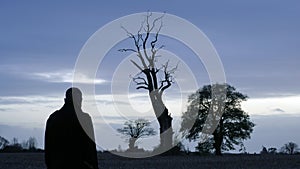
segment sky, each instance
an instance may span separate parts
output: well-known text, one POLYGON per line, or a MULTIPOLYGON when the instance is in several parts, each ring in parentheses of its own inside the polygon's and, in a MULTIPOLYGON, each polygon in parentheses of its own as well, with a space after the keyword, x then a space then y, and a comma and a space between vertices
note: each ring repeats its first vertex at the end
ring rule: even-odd
MULTIPOLYGON (((63 105, 64 93, 66 89, 72 85, 73 72, 80 52, 87 40, 99 29, 105 25, 121 17, 136 13, 151 11, 156 12, 164 12, 183 18, 196 26, 204 33, 214 46, 223 64, 227 82, 243 93, 249 96, 248 100, 242 103, 242 108, 249 113, 256 126, 251 139, 245 142, 246 147, 249 152, 259 152, 263 145, 278 148, 288 141, 293 141, 300 144, 300 136, 295 134, 300 126, 300 109, 299 105, 300 97, 300 68, 300 52, 299 48, 300 40, 300 2, 295 0, 284 1, 272 0, 260 1, 256 0, 248 1, 229 0, 225 1, 197 1, 164 0, 140 1, 127 0, 121 3, 115 0, 91 2, 81 1, 53 1, 49 2, 31 1, 12 1, 0 2, 0 99, 0 135, 10 139, 17 137, 21 141, 34 135, 37 139, 39 147, 43 147, 43 135, 45 122, 49 115, 63 105)), ((123 137, 109 131, 121 126, 125 119, 143 116, 153 119, 153 115, 146 92, 130 90, 128 97, 130 105, 123 104, 110 92, 113 88, 112 81, 116 72, 135 72, 134 66, 130 66, 129 59, 133 57, 116 51, 124 46, 131 44, 128 40, 124 40, 110 50, 99 67, 96 78, 96 91, 97 108, 101 110, 103 119, 92 109, 87 96, 83 109, 91 114, 95 126, 98 148, 107 149, 117 148, 119 144, 126 148, 123 137), (122 112, 123 106, 129 106, 136 111, 128 112, 122 112), (110 139, 104 139, 102 135, 117 139, 112 145, 110 139)), ((185 48, 182 44, 163 37, 162 41, 168 43, 164 49, 171 58, 175 58, 172 64, 176 64, 176 60, 183 60, 179 65, 179 71, 176 76, 178 81, 184 81, 188 72, 194 72, 199 69, 196 80, 199 86, 208 84, 209 80, 205 69, 201 63, 194 64, 185 56, 194 54, 187 49, 178 50, 178 46, 185 48)), ((165 95, 166 104, 173 113, 175 123, 179 123, 181 113, 185 110, 187 94, 193 90, 186 90, 185 94, 176 92, 181 87, 175 84, 165 95)), ((89 84, 93 79, 83 75, 83 80, 89 84)), ((124 73, 123 77, 128 79, 129 75, 124 73)), ((143 142, 151 142, 151 138, 143 142)), ((102 43, 108 40, 104 38, 102 43)))

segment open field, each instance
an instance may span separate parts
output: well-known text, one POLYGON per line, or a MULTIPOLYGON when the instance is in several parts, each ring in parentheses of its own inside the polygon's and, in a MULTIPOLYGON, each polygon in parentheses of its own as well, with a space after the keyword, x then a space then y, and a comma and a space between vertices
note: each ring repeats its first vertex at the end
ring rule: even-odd
MULTIPOLYGON (((99 168, 102 169, 168 169, 166 168, 175 169, 205 169, 209 168, 218 169, 220 168, 225 169, 300 169, 300 155, 225 155, 221 157, 209 156, 159 156, 149 158, 141 159, 133 159, 117 157, 106 153, 102 153, 98 155, 99 159, 99 168)), ((43 153, 0 153, 0 169, 45 169, 43 153)))

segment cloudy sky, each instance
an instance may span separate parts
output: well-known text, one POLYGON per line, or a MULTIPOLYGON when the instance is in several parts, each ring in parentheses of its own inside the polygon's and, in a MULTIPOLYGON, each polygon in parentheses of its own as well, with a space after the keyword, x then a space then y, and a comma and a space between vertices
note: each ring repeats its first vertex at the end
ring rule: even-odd
MULTIPOLYGON (((249 96, 249 100, 243 103, 243 109, 250 114, 252 119, 257 125, 254 129, 252 139, 246 142, 246 149, 251 152, 259 152, 262 145, 268 146, 279 147, 290 140, 300 144, 300 136, 295 134, 300 126, 300 89, 300 52, 299 48, 300 40, 300 2, 294 0, 284 1, 272 0, 260 1, 256 0, 252 1, 195 1, 168 0, 138 1, 130 0, 122 1, 112 0, 95 2, 72 1, 68 2, 55 1, 49 2, 27 1, 0 1, 0 79, 0 135, 10 139, 17 137, 21 141, 32 135, 38 139, 39 147, 43 147, 43 131, 47 117, 54 111, 60 108, 63 103, 64 93, 66 89, 72 85, 74 67, 80 52, 87 40, 99 29, 105 25, 123 16, 147 11, 164 12, 183 18, 196 26, 203 31, 215 47, 223 64, 227 82, 249 96)), ((106 132, 106 128, 114 128, 123 123, 126 118, 141 116, 153 117, 147 96, 143 91, 136 92, 132 90, 127 97, 133 111, 127 112, 122 111, 127 104, 122 103, 122 98, 116 98, 110 91, 119 84, 113 84, 115 74, 121 74, 137 70, 129 63, 129 57, 123 53, 117 52, 119 48, 131 44, 126 39, 112 48, 107 54, 100 65, 95 79, 85 75, 81 75, 81 82, 88 84, 95 81, 96 107, 101 110, 103 119, 99 117, 99 113, 93 111, 93 105, 89 105, 88 98, 84 105, 84 109, 92 115, 94 123, 99 146, 105 149, 117 147, 121 144, 125 149, 124 139, 114 133, 106 132), (103 139, 103 135, 109 135, 117 140, 113 143, 107 139, 103 139)), ((199 86, 208 84, 209 80, 205 69, 201 63, 193 64, 186 58, 191 52, 179 43, 166 38, 161 38, 166 44, 165 50, 169 56, 182 61, 177 76, 178 83, 187 79, 187 74, 194 73, 199 86), (195 74, 195 69, 201 70, 195 74)), ((189 87, 182 93, 175 92, 182 88, 178 85, 174 85, 168 92, 165 97, 167 105, 176 118, 175 123, 180 119, 180 114, 185 108, 186 98, 189 87)), ((129 74, 122 76, 129 80, 129 74)))

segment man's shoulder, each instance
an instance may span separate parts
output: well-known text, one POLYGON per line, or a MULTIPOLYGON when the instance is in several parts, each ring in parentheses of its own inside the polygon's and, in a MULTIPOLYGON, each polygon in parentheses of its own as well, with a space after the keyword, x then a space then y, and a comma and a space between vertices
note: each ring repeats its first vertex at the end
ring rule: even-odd
POLYGON ((60 110, 57 110, 55 111, 49 115, 48 120, 47 118, 47 122, 50 122, 57 118, 61 113, 60 114, 60 110))
POLYGON ((84 112, 82 112, 83 115, 88 117, 92 117, 88 114, 90 113, 84 112))
POLYGON ((90 113, 83 112, 79 114, 81 115, 81 117, 85 119, 89 119, 90 121, 91 117, 89 114, 90 113))
POLYGON ((50 115, 48 119, 54 118, 55 116, 59 115, 60 110, 57 110, 52 113, 50 115))

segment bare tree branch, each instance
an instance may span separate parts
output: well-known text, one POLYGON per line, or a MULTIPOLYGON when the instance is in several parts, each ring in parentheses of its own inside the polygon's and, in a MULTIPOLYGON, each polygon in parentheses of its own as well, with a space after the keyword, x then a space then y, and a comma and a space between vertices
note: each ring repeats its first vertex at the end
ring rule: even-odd
POLYGON ((170 70, 168 70, 169 66, 169 59, 163 66, 162 64, 162 68, 164 72, 164 80, 162 80, 160 81, 160 85, 159 90, 160 88, 160 94, 161 94, 168 88, 169 88, 174 81, 174 78, 172 74, 174 74, 178 67, 179 61, 176 66, 170 70))
POLYGON ((145 57, 149 62, 149 58, 146 50, 146 46, 149 36, 149 35, 151 31, 150 29, 149 18, 152 14, 152 13, 148 14, 147 13, 146 20, 146 29, 144 29, 146 33, 146 36, 143 40, 143 49, 145 57))
POLYGON ((148 85, 148 84, 145 78, 141 77, 137 77, 133 78, 133 81, 138 85, 148 85), (140 81, 141 82, 138 81, 139 79, 140 81))
POLYGON ((161 24, 155 35, 155 39, 151 42, 151 46, 153 50, 158 39, 158 36, 161 30, 162 26, 162 21, 161 24))
POLYGON ((151 46, 151 52, 152 54, 150 58, 149 59, 149 64, 151 68, 154 68, 155 66, 155 58, 156 54, 159 49, 155 49, 156 44, 158 40, 158 36, 160 32, 163 25, 162 24, 162 17, 165 15, 161 15, 163 16, 156 18, 153 22, 153 23, 152 27, 150 31, 152 31, 155 26, 155 22, 158 22, 156 21, 161 20, 161 22, 161 23, 157 31, 156 32, 154 39, 155 40, 152 40, 150 44, 151 46))
POLYGON ((152 26, 150 30, 151 32, 155 26, 156 22, 162 19, 165 15, 165 13, 159 17, 153 20, 155 21, 152 22, 152 26))
POLYGON ((126 32, 129 37, 132 37, 134 35, 128 31, 125 27, 121 26, 122 29, 126 32))
POLYGON ((143 70, 135 61, 131 60, 130 60, 141 72, 143 70))
POLYGON ((167 82, 167 85, 163 86, 161 89, 160 93, 162 94, 165 90, 166 89, 170 87, 171 85, 171 81, 167 80, 164 82, 167 82))
MULTIPOLYGON (((140 51, 140 42, 139 42, 141 38, 142 35, 140 34, 137 35, 137 37, 135 36, 126 29, 125 27, 121 26, 122 29, 125 30, 128 36, 133 39, 137 50, 133 50, 138 53, 137 55, 142 63, 142 64, 145 70, 147 67, 147 66, 145 62, 143 57, 142 56, 141 52, 140 51)), ((121 49, 121 51, 125 51, 123 50, 121 49)))
POLYGON ((144 21, 142 21, 140 28, 138 31, 138 33, 139 35, 142 30, 144 26, 145 21, 146 23, 146 18, 144 21))
POLYGON ((149 88, 144 86, 139 86, 135 88, 138 89, 142 89, 149 90, 149 88))
POLYGON ((124 52, 130 51, 133 52, 138 52, 136 50, 132 49, 128 48, 130 49, 120 49, 117 51, 124 52))
POLYGON ((136 89, 144 89, 149 90, 149 84, 147 82, 145 78, 139 76, 137 77, 133 77, 132 79, 136 84, 137 85, 136 89))
POLYGON ((178 61, 175 67, 168 71, 170 74, 174 74, 177 69, 178 69, 179 61, 178 61))
POLYGON ((136 61, 130 60, 141 72, 143 72, 146 77, 144 78, 138 77, 133 79, 137 86, 137 89, 146 89, 150 92, 154 90, 158 89, 161 94, 168 88, 169 88, 174 81, 173 73, 178 69, 178 64, 172 68, 169 67, 169 60, 158 70, 155 66, 156 58, 161 56, 156 53, 165 46, 163 45, 157 47, 158 38, 161 30, 163 26, 162 18, 164 17, 165 13, 151 21, 152 13, 148 12, 145 17, 145 20, 141 24, 138 30, 136 35, 128 31, 126 28, 122 27, 122 28, 133 41, 136 49, 128 48, 118 50, 124 52, 135 52, 141 62, 141 66, 136 61), (158 76, 159 70, 163 72, 162 76, 162 80, 158 81, 158 76), (154 36, 150 40, 150 35, 153 29, 157 29, 154 36), (149 56, 150 53, 147 52, 147 43, 150 43, 151 55, 149 56), (145 61, 148 61, 147 65, 145 61), (157 23, 160 21, 160 24, 157 23))

